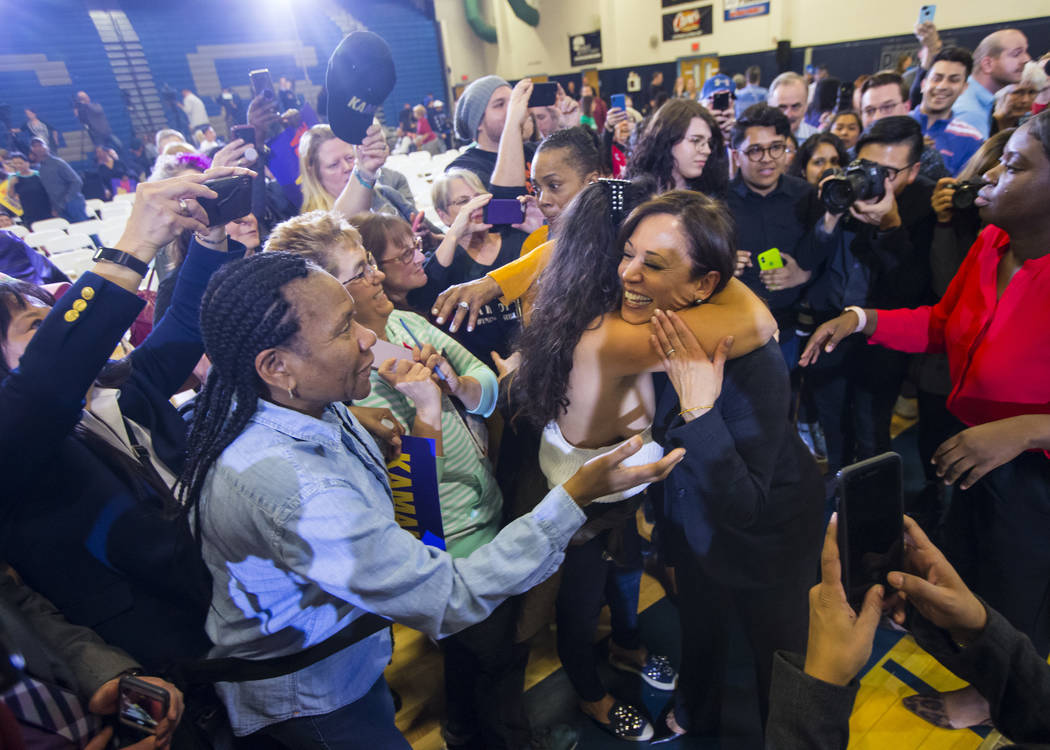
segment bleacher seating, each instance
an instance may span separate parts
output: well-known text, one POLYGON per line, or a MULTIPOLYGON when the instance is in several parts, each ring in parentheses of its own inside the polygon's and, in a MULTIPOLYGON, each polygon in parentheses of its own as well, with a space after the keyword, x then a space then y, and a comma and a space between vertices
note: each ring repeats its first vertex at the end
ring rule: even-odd
POLYGON ((51 231, 33 232, 26 235, 23 239, 30 246, 39 250, 46 249, 49 244, 54 241, 59 241, 69 236, 66 232, 60 229, 50 230, 51 231))
POLYGON ((91 249, 80 249, 62 253, 52 256, 51 261, 64 273, 72 280, 74 280, 85 271, 90 269, 93 264, 92 259, 95 251, 92 247, 91 249))
POLYGON ((30 226, 33 233, 55 230, 64 230, 69 226, 69 222, 63 218, 52 218, 35 222, 30 226))
POLYGON ((95 234, 104 223, 97 219, 90 219, 88 220, 71 224, 65 230, 71 234, 86 234, 88 235, 95 234))
POLYGON ((86 234, 70 234, 62 237, 53 239, 48 241, 45 246, 53 258, 57 255, 77 250, 87 249, 93 251, 96 249, 93 240, 86 234))

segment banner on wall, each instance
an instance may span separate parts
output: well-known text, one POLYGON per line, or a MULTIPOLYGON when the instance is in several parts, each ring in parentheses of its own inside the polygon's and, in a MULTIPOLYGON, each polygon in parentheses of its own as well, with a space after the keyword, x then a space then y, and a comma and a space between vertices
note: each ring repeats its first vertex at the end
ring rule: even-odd
POLYGON ((723 0, 724 6, 724 20, 729 21, 736 20, 764 15, 768 15, 770 11, 770 0, 723 0))
POLYGON ((602 53, 601 30, 588 33, 569 35, 570 61, 571 66, 576 66, 597 64, 602 62, 602 53))
POLYGON ((712 34, 712 5, 706 5, 663 14, 663 41, 671 41, 712 34))

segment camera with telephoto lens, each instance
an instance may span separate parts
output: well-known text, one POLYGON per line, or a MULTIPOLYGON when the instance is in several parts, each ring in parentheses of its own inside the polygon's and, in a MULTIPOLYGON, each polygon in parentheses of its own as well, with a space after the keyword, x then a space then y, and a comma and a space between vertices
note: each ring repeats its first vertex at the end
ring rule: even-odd
POLYGON ((881 199, 885 194, 884 183, 888 176, 886 168, 874 162, 858 159, 849 164, 841 176, 833 177, 824 183, 821 194, 824 205, 832 214, 842 214, 856 201, 863 200, 881 199))
POLYGON ((951 198, 953 209, 965 211, 973 208, 979 191, 983 187, 989 183, 982 179, 966 180, 955 182, 951 198))

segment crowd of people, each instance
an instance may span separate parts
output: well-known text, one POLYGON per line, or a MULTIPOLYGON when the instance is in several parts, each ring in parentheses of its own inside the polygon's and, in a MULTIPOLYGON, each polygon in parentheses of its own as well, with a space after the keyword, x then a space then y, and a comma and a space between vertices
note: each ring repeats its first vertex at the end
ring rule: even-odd
MULTIPOLYGON (((617 739, 647 743, 687 735, 734 740, 722 718, 729 694, 728 643, 740 632, 754 666, 754 686, 742 699, 762 723, 768 748, 845 748, 852 701, 881 616, 888 616, 968 686, 904 699, 908 710, 944 729, 991 725, 1024 748, 1050 746, 1050 555, 1042 541, 1050 511, 1050 335, 1038 322, 1050 313, 1050 80, 1018 29, 995 30, 972 51, 942 44, 933 23, 920 23, 916 63, 842 82, 823 66, 781 73, 764 89, 759 68, 664 86, 658 75, 636 99, 559 87, 554 105, 529 107, 534 82, 483 76, 466 87, 450 111, 432 96, 352 144, 338 122, 311 124, 289 78, 245 104, 225 88, 222 136, 191 89, 175 103, 187 121, 125 145, 84 91, 74 101, 108 191, 137 193, 123 236, 73 283, 15 235, 0 230, 0 464, 5 478, 0 637, 0 739, 14 747, 410 747, 395 725, 395 700, 383 676, 392 654, 392 621, 439 639, 444 663, 446 748, 575 748, 573 728, 534 726, 523 702, 530 637, 555 622, 558 655, 584 714, 617 739), (836 471, 891 450, 890 422, 901 393, 916 395, 923 490, 905 499, 902 564, 852 609, 843 588, 834 509, 836 471), (655 572, 681 619, 680 660, 650 649, 637 620, 642 568, 655 572), (391 153, 463 147, 431 181, 435 223, 425 217, 406 177, 387 165, 391 153), (668 696, 658 717, 608 689, 598 670, 599 656, 668 696), (125 686, 144 683, 165 698, 146 735, 108 718, 125 712, 125 686), (251 213, 213 221, 204 208, 222 177, 251 183, 251 213), (428 466, 434 478, 436 529, 421 534, 428 466), (613 632, 603 653, 593 648, 600 610, 608 604, 613 632), (267 144, 286 128, 298 143, 288 159, 267 144)), ((26 109, 25 144, 4 154, 3 223, 86 218, 81 176, 56 155, 57 132, 26 109)))

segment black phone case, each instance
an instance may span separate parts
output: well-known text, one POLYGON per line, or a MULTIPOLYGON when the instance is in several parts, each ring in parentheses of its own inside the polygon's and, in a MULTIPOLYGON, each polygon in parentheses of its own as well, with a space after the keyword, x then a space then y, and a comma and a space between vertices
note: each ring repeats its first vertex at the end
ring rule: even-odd
POLYGON ((528 105, 529 107, 550 106, 556 103, 557 95, 557 83, 535 83, 528 105))
POLYGON ((208 215, 208 226, 216 226, 240 218, 251 212, 251 203, 252 183, 251 178, 246 175, 238 175, 206 181, 204 184, 219 195, 215 198, 199 198, 198 202, 208 215))
MULTIPOLYGON (((895 461, 898 465, 898 477, 902 477, 901 457, 893 452, 888 452, 845 467, 837 472, 836 477, 838 483, 837 522, 837 536, 842 584, 851 607, 858 613, 867 592, 851 592, 851 572, 849 568, 850 551, 848 537, 849 514, 845 488, 854 476, 866 474, 872 468, 886 461, 895 461)), ((899 554, 888 566, 888 570, 900 570, 903 562, 899 554)), ((898 518, 903 516, 902 497, 898 496, 896 511, 898 518)))

